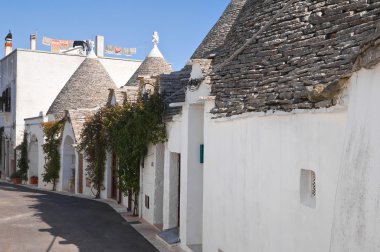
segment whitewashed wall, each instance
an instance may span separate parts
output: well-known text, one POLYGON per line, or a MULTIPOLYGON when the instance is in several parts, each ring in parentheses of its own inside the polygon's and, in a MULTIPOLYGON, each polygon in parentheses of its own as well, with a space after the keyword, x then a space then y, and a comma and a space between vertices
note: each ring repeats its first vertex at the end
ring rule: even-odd
POLYGON ((77 68, 85 58, 80 56, 56 54, 43 52, 24 50, 19 49, 15 52, 17 55, 17 79, 16 86, 17 91, 16 100, 16 110, 13 114, 16 121, 16 147, 22 140, 22 134, 24 127, 24 118, 29 118, 38 115, 40 111, 46 112, 62 88, 77 68))
POLYGON ((181 152, 181 116, 176 116, 173 121, 166 124, 167 133, 168 137, 168 141, 165 145, 164 162, 163 197, 163 228, 164 230, 177 227, 178 225, 178 200, 179 166, 179 155, 181 152))
MULTIPOLYGON (((0 126, 5 125, 5 132, 11 139, 10 150, 8 156, 9 164, 13 158, 13 148, 21 143, 24 129, 24 118, 30 118, 38 115, 40 111, 46 113, 49 107, 61 89, 85 58, 84 56, 51 53, 47 52, 18 49, 0 61, 1 73, 0 86, 2 91, 10 85, 12 89, 12 112, 9 116, 4 114, 0 121, 0 126), (15 124, 14 131, 12 125, 15 124)), ((101 58, 100 60, 118 87, 126 83, 141 63, 141 61, 110 58, 101 58)))
POLYGON ((144 158, 144 167, 140 169, 140 175, 141 173, 140 180, 140 187, 141 195, 139 203, 140 209, 140 217, 144 218, 147 221, 152 224, 154 223, 154 214, 153 207, 152 203, 154 202, 154 191, 155 187, 154 183, 155 179, 155 168, 154 170, 155 157, 154 146, 150 145, 148 149, 148 153, 144 158), (150 209, 145 208, 145 195, 149 196, 150 202, 150 209))
POLYGON ((116 58, 99 58, 100 61, 103 65, 109 74, 111 78, 115 83, 117 87, 121 87, 125 85, 130 78, 138 68, 141 64, 141 60, 132 60, 116 58))
POLYGON ((78 176, 77 155, 75 155, 75 150, 73 146, 76 142, 75 143, 75 138, 71 123, 65 122, 62 134, 62 139, 60 149, 60 159, 61 157, 60 163, 59 182, 57 185, 57 191, 68 191, 68 185, 70 178, 71 180, 72 174, 71 169, 75 169, 75 180, 77 181, 78 176))
POLYGON ((379 115, 380 101, 379 97, 380 93, 380 63, 374 69, 368 70, 363 69, 351 77, 351 82, 348 109, 348 120, 345 135, 345 139, 342 149, 343 154, 341 159, 339 179, 337 185, 336 205, 334 218, 332 244, 331 251, 369 252, 376 251, 380 251, 380 162, 380 119, 379 115))
POLYGON ((148 223, 155 225, 161 225, 163 222, 163 194, 164 160, 164 147, 161 143, 157 145, 149 145, 148 149, 148 153, 144 159, 144 167, 141 167, 140 172, 140 184, 140 199, 139 203, 140 211, 140 217, 144 218, 148 223), (145 205, 145 195, 149 196, 149 209, 145 205))
MULTIPOLYGON (((227 119, 205 120, 204 210, 203 215, 203 251, 259 251, 263 252, 286 251, 302 252, 341 251, 370 252, 379 250, 380 240, 378 234, 380 227, 380 195, 378 191, 380 178, 379 164, 380 160, 380 119, 376 116, 380 101, 377 96, 380 92, 380 66, 371 70, 361 70, 350 78, 345 106, 315 111, 300 111, 293 113, 258 114, 254 113, 227 119), (316 175, 316 208, 301 203, 300 179, 301 169, 312 170, 316 175)), ((212 108, 212 103, 207 103, 208 108, 212 108)))
POLYGON ((33 164, 38 164, 38 168, 34 167, 30 169, 37 169, 38 173, 38 187, 50 190, 52 189, 52 184, 41 181, 43 180, 42 175, 44 172, 45 156, 42 145, 43 145, 45 140, 44 139, 42 123, 45 121, 44 117, 37 117, 35 118, 26 119, 25 121, 26 129, 29 135, 31 136, 35 135, 38 141, 38 156, 30 156, 34 153, 29 153, 28 157, 30 160, 34 159, 33 164))
POLYGON ((216 251, 220 248, 224 251, 323 251, 328 251, 329 245, 335 189, 337 181, 345 128, 346 112, 331 112, 329 113, 307 113, 282 115, 252 116, 242 119, 220 121, 208 120, 205 124, 204 205, 203 231, 204 235, 204 251, 216 251), (300 179, 301 169, 313 170, 316 174, 317 188, 316 209, 309 208, 300 202, 300 179))

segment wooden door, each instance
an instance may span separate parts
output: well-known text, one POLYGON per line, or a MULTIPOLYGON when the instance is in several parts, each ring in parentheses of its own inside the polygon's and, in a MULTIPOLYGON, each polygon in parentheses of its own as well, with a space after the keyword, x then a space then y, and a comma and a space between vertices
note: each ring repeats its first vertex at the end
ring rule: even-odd
POLYGON ((78 185, 79 187, 78 190, 79 188, 78 192, 82 194, 83 192, 83 154, 79 154, 79 185, 78 185))
POLYGON ((116 161, 116 156, 114 152, 112 155, 112 159, 111 170, 112 176, 111 194, 111 198, 117 200, 117 178, 116 161))
POLYGON ((181 178, 181 156, 182 155, 178 154, 178 221, 177 226, 180 227, 180 194, 181 196, 180 192, 181 190, 180 191, 181 182, 180 184, 181 178))

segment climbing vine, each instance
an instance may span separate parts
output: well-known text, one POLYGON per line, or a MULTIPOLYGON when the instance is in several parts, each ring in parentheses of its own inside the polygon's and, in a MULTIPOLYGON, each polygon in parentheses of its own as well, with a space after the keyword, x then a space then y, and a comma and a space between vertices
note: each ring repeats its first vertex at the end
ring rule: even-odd
POLYGON ((92 117, 87 120, 84 124, 84 128, 81 134, 81 142, 79 145, 79 149, 85 152, 85 156, 88 163, 86 170, 87 175, 97 192, 96 193, 95 198, 100 198, 100 193, 103 188, 103 184, 105 169, 106 156, 107 146, 106 133, 103 121, 103 116, 104 110, 101 109, 92 117))
POLYGON ((45 137, 45 142, 43 145, 43 150, 46 155, 46 159, 44 167, 44 172, 42 173, 43 181, 49 183, 53 183, 53 191, 57 190, 56 189, 56 182, 59 177, 60 165, 60 159, 59 146, 61 142, 61 134, 63 129, 64 123, 64 119, 61 120, 43 123, 43 129, 45 137))
POLYGON ((28 136, 27 132, 24 132, 23 139, 22 143, 20 145, 20 149, 21 151, 19 159, 17 161, 17 165, 19 168, 19 174, 22 179, 25 180, 27 179, 27 170, 29 169, 28 158, 28 139, 27 141, 28 136))
POLYGON ((118 166, 119 188, 124 195, 128 195, 130 192, 134 194, 134 214, 137 214, 139 186, 140 168, 141 161, 147 153, 149 143, 156 144, 167 141, 165 125, 163 121, 164 109, 164 101, 161 95, 157 91, 152 94, 143 98, 139 98, 136 102, 130 102, 126 101, 124 104, 111 107, 102 108, 93 118, 86 123, 81 136, 82 139, 81 148, 86 151, 88 158, 89 165, 96 168, 99 172, 102 172, 102 179, 104 172, 106 147, 116 154, 118 166))
POLYGON ((135 208, 133 213, 137 214, 139 186, 140 168, 141 162, 146 154, 150 143, 154 144, 161 143, 166 141, 166 132, 165 125, 162 119, 164 112, 164 102, 162 96, 156 92, 147 99, 139 99, 134 103, 127 102, 123 105, 110 108, 106 114, 105 119, 105 124, 107 129, 109 140, 109 146, 115 153, 118 159, 119 188, 126 196, 129 192, 133 192, 134 196, 135 208))

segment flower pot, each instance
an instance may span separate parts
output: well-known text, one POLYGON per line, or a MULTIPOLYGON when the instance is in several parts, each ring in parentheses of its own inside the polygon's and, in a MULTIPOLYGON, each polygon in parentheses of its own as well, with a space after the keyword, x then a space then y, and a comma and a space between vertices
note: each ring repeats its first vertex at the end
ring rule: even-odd
POLYGON ((21 178, 12 178, 12 183, 15 184, 21 184, 22 182, 21 178))
POLYGON ((30 180, 29 183, 33 185, 37 185, 38 183, 38 177, 34 176, 32 176, 31 178, 30 176, 30 180))

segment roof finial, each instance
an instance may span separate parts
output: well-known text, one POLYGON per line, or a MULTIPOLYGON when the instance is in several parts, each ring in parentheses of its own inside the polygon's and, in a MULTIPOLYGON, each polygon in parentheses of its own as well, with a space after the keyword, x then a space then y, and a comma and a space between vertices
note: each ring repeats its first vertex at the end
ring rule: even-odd
POLYGON ((151 36, 153 37, 152 41, 154 45, 157 45, 159 42, 159 35, 157 31, 154 31, 153 35, 151 36))
POLYGON ((157 44, 159 43, 159 36, 157 31, 154 31, 153 35, 152 36, 153 48, 150 53, 149 53, 147 57, 155 57, 164 58, 162 54, 158 48, 157 44))

